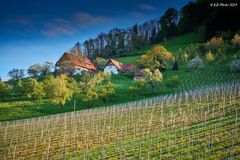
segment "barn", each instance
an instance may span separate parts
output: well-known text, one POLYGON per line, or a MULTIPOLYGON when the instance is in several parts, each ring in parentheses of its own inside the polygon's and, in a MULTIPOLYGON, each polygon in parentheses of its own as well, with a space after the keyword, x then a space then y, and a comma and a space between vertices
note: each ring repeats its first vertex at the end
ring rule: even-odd
POLYGON ((107 62, 107 63, 104 68, 104 72, 114 74, 118 74, 120 72, 126 72, 134 69, 135 67, 135 65, 133 64, 123 64, 115 60, 111 59, 107 62))
POLYGON ((96 67, 94 65, 91 61, 91 60, 87 58, 88 57, 83 54, 78 55, 78 56, 71 53, 65 52, 62 56, 57 62, 55 66, 58 68, 63 64, 69 64, 74 67, 74 74, 82 74, 84 72, 94 72, 96 71, 96 67))
POLYGON ((122 66, 123 64, 119 62, 112 59, 110 59, 107 63, 104 68, 104 72, 113 74, 117 74, 122 70, 122 66))

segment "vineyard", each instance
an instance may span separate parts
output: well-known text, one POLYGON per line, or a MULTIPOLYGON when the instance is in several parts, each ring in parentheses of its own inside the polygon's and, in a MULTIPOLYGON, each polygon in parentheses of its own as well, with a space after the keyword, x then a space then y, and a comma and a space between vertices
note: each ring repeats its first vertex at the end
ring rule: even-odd
POLYGON ((240 81, 235 81, 219 85, 212 85, 168 95, 133 102, 109 107, 98 108, 79 111, 42 117, 23 120, 3 122, 0 123, 0 151, 1 159, 215 159, 240 159, 240 126, 239 122, 240 118, 240 81))

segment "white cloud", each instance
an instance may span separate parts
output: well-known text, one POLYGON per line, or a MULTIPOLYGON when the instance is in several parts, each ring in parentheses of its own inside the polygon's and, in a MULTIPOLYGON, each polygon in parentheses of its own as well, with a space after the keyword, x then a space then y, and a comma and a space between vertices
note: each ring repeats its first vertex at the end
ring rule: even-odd
POLYGON ((109 19, 103 16, 95 16, 88 13, 82 12, 77 12, 73 14, 73 22, 74 22, 81 26, 93 26, 105 23, 109 21, 109 19))
POLYGON ((149 11, 157 9, 155 7, 147 4, 139 4, 138 7, 143 10, 149 11))
POLYGON ((42 33, 44 35, 50 37, 56 37, 62 35, 66 35, 70 36, 74 34, 76 31, 76 30, 69 21, 62 19, 54 19, 54 20, 48 23, 47 23, 43 26, 42 33))
POLYGON ((103 24, 109 21, 109 19, 105 17, 101 16, 95 16, 88 13, 82 12, 75 12, 77 13, 73 13, 68 20, 62 18, 54 19, 51 21, 43 25, 42 34, 49 37, 57 37, 62 35, 66 35, 69 36, 73 35, 78 31, 79 31, 81 27, 89 27, 96 26, 102 24, 103 24))

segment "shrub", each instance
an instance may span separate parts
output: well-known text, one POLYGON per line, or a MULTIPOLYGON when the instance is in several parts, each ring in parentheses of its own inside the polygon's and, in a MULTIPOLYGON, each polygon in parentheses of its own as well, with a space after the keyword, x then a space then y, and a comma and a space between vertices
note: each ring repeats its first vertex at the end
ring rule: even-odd
POLYGON ((146 86, 150 87, 151 91, 151 93, 153 93, 155 88, 159 87, 160 84, 162 80, 163 76, 163 74, 157 69, 152 72, 148 69, 144 69, 143 71, 144 75, 144 79, 146 86))
POLYGON ((232 43, 238 47, 240 46, 240 35, 238 34, 236 34, 232 40, 232 43))
POLYGON ((189 56, 187 52, 184 52, 181 57, 182 57, 182 60, 186 62, 188 61, 189 56))
POLYGON ((236 59, 240 59, 240 50, 239 50, 234 54, 233 58, 236 59))
POLYGON ((222 56, 223 56, 225 52, 224 48, 219 48, 218 50, 217 48, 216 54, 222 56))
POLYGON ((190 58, 191 59, 199 55, 198 51, 199 53, 198 46, 194 45, 191 45, 189 46, 185 49, 185 51, 187 54, 188 55, 187 58, 188 60, 190 58))
POLYGON ((204 63, 203 63, 202 59, 197 56, 197 57, 189 61, 191 62, 188 63, 188 67, 192 69, 199 69, 204 67, 204 63))
POLYGON ((206 61, 208 62, 212 62, 214 60, 214 56, 211 51, 208 51, 206 54, 206 61))
POLYGON ((224 40, 220 37, 214 37, 210 39, 210 40, 206 43, 214 49, 221 47, 224 43, 224 40))
POLYGON ((230 65, 230 70, 235 72, 239 72, 240 70, 240 59, 236 59, 238 60, 233 60, 230 65))

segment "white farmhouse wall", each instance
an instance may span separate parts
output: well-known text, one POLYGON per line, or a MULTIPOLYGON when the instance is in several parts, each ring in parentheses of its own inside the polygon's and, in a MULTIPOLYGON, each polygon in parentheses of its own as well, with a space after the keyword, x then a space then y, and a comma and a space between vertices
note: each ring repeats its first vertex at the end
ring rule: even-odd
POLYGON ((74 75, 79 74, 81 75, 83 71, 90 71, 87 69, 79 67, 75 67, 75 70, 74 75))
POLYGON ((104 68, 104 72, 114 74, 118 74, 118 70, 117 70, 116 66, 110 65, 112 66, 107 66, 104 68))

